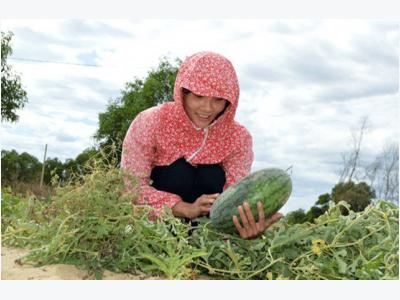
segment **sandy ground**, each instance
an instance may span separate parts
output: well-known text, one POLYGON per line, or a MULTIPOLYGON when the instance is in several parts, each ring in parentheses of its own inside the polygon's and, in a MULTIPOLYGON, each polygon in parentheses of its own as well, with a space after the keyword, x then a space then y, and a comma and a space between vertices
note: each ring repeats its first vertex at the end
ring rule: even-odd
MULTIPOLYGON (((29 264, 22 264, 18 263, 18 259, 22 257, 29 252, 29 250, 16 248, 1 247, 1 279, 4 280, 70 280, 95 279, 94 277, 90 277, 87 271, 81 270, 72 265, 60 264, 49 265, 41 267, 35 267, 29 264)), ((158 277, 151 277, 144 275, 135 275, 124 273, 114 273, 106 270, 103 275, 103 279, 108 280, 130 280, 153 279, 163 279, 158 277)))

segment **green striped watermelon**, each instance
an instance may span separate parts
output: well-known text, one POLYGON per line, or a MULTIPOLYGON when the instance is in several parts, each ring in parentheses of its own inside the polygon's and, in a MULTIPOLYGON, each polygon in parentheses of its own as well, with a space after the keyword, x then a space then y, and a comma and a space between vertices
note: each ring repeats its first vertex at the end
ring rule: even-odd
POLYGON ((258 221, 257 202, 260 201, 263 203, 266 217, 267 218, 279 210, 287 202, 292 190, 292 184, 290 176, 286 171, 276 168, 266 168, 253 173, 243 178, 225 190, 215 201, 210 211, 210 217, 213 227, 221 232, 231 233, 238 232, 232 220, 232 215, 237 215, 239 219, 238 206, 243 204, 244 200, 248 202, 256 222, 258 221))

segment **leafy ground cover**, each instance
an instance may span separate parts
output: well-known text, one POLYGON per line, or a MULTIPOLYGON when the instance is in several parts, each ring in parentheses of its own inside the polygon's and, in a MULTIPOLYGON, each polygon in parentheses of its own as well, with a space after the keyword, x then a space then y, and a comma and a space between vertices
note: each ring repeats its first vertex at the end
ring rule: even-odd
MULTIPOLYGON (((51 198, 37 199, 33 194, 22 197, 13 195, 9 189, 3 189, 1 202, 2 220, 2 245, 29 248, 31 252, 22 259, 40 265, 59 263, 72 264, 91 271, 99 280, 105 270, 161 276, 170 279, 196 279, 205 275, 213 279, 399 279, 399 212, 397 205, 381 200, 359 213, 352 212, 344 202, 330 206, 329 210, 312 223, 289 225, 284 218, 275 224, 258 239, 244 240, 235 235, 221 233, 213 229, 208 219, 199 219, 199 224, 194 228, 171 215, 167 210, 163 220, 149 221, 147 215, 149 208, 141 207, 132 208, 132 196, 124 194, 123 174, 114 165, 97 160, 91 163, 91 172, 84 178, 56 188, 56 193, 51 198)), ((130 178, 133 185, 135 179, 130 178)))

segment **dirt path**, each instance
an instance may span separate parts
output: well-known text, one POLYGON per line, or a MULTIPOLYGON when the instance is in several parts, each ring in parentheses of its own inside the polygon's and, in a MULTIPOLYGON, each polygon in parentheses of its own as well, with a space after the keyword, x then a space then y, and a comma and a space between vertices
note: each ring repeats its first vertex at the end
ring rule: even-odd
MULTIPOLYGON (((1 247, 1 279, 4 280, 72 280, 93 279, 95 278, 89 276, 87 271, 81 270, 72 265, 60 264, 48 265, 41 267, 37 267, 27 264, 20 265, 15 261, 22 257, 29 252, 29 250, 16 248, 1 247)), ((124 273, 114 273, 106 270, 103 275, 103 279, 110 280, 130 280, 153 279, 162 279, 158 277, 151 277, 143 275, 135 275, 124 273)))

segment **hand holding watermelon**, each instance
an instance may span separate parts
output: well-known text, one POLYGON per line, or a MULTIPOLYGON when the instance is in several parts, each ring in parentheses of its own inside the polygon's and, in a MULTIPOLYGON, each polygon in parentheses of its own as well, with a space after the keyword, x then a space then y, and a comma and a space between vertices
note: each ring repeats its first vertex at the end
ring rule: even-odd
POLYGON ((241 224, 238 218, 235 214, 232 218, 235 226, 239 234, 242 238, 247 239, 254 238, 259 236, 269 227, 278 220, 284 216, 280 213, 276 213, 266 220, 264 210, 263 204, 260 202, 257 203, 258 217, 258 222, 256 223, 250 207, 247 201, 238 207, 239 214, 241 219, 241 224))
POLYGON ((217 199, 213 204, 210 211, 210 217, 213 227, 217 230, 227 233, 238 233, 243 237, 252 237, 258 235, 282 216, 277 212, 286 202, 289 198, 292 190, 292 184, 290 176, 286 171, 276 168, 266 168, 253 173, 243 178, 234 184, 228 187, 217 199), (255 222, 253 216, 257 214, 259 215, 258 223, 255 222), (239 215, 243 225, 238 222, 238 209, 239 215), (247 204, 242 203, 246 199, 247 204))
POLYGON ((209 214, 209 212, 213 203, 220 194, 216 193, 217 194, 204 194, 198 198, 194 203, 189 203, 182 201, 177 203, 172 209, 174 216, 187 218, 191 220, 209 214))

